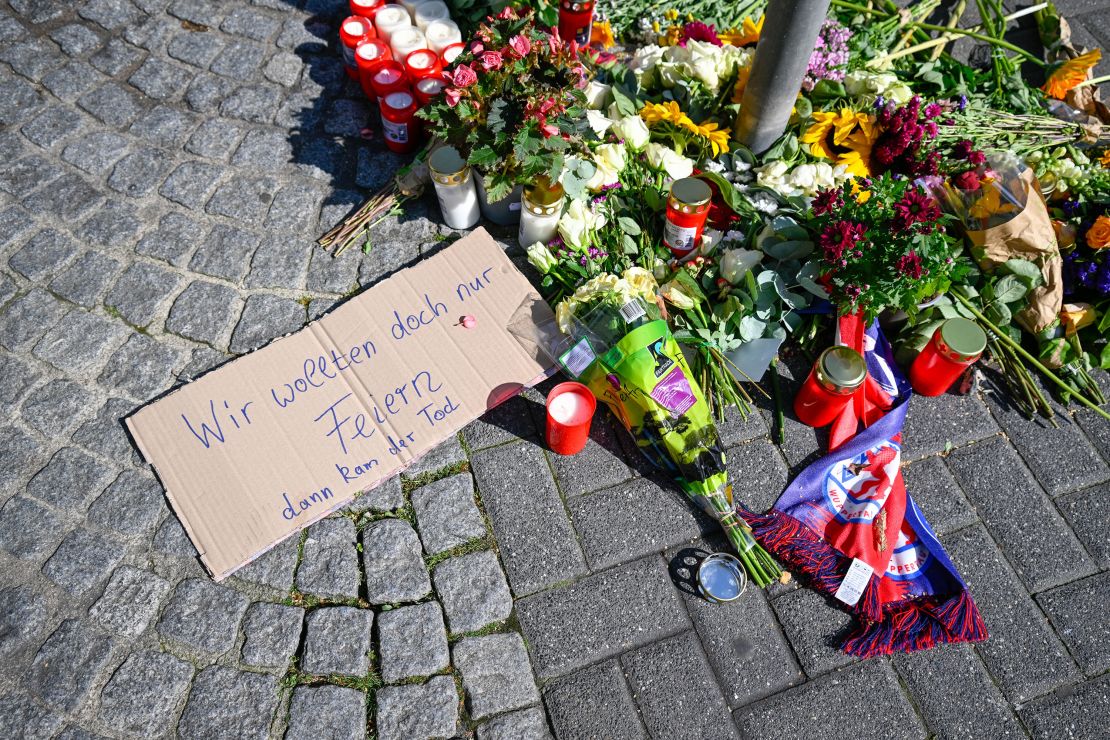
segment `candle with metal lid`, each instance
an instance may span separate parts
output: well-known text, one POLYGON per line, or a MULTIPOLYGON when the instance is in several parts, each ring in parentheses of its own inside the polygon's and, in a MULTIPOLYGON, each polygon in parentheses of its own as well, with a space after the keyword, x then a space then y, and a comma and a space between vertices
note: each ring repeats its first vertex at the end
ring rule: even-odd
POLYGON ((664 227, 663 241, 677 259, 681 259, 688 256, 698 247, 708 215, 712 191, 706 182, 698 178, 690 177, 676 180, 672 183, 666 209, 666 220, 664 227))
POLYGON ((388 149, 398 153, 408 153, 416 147, 419 137, 419 122, 415 118, 416 106, 414 96, 409 91, 396 91, 383 96, 381 100, 381 115, 384 138, 388 149))
POLYGON ((350 16, 340 24, 340 35, 342 56, 347 74, 354 79, 358 79, 358 70, 355 53, 358 45, 365 39, 373 37, 376 33, 372 24, 369 20, 360 16, 350 16))
POLYGON ((912 388, 915 392, 924 396, 938 396, 947 391, 963 373, 967 367, 979 359, 986 346, 987 337, 982 328, 974 321, 960 317, 949 319, 942 324, 911 365, 909 376, 912 388))
POLYGON ((524 188, 521 198, 521 214, 518 235, 518 242, 522 248, 527 248, 538 242, 545 244, 555 237, 565 201, 564 189, 558 182, 552 183, 548 178, 540 176, 532 185, 524 188))
POLYGON ((849 347, 835 346, 827 349, 820 355, 810 374, 795 398, 794 409, 799 420, 810 427, 823 427, 833 422, 865 380, 867 375, 866 363, 862 355, 849 347))

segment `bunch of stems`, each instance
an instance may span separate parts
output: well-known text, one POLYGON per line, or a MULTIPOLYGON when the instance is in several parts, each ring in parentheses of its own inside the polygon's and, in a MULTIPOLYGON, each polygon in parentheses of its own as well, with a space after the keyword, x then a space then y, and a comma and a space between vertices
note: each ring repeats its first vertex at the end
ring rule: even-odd
POLYGON ((1066 146, 1085 136, 1086 132, 1080 124, 1042 115, 1017 114, 993 109, 969 106, 965 111, 954 116, 955 126, 940 126, 936 139, 939 144, 949 144, 962 139, 971 139, 984 142, 1006 142, 1007 149, 1019 155, 1038 150, 1066 146))
POLYGON ((1028 418, 1038 415, 1047 419, 1055 426, 1054 412, 1046 396, 1032 377, 1027 367, 1022 363, 1014 350, 1008 345, 1002 343, 994 332, 983 326, 988 338, 987 346, 991 356, 998 364, 1012 400, 1020 411, 1028 418))
POLYGON ((755 540, 751 530, 735 511, 729 495, 722 491, 716 491, 710 494, 697 494, 709 504, 710 512, 718 521, 753 583, 762 590, 776 579, 785 582, 789 580, 789 576, 765 549, 755 540))
POLYGON ((350 216, 318 239, 317 243, 323 248, 333 250, 333 256, 338 256, 351 245, 361 240, 365 242, 371 229, 398 209, 405 198, 399 196, 395 184, 391 182, 364 203, 350 216))

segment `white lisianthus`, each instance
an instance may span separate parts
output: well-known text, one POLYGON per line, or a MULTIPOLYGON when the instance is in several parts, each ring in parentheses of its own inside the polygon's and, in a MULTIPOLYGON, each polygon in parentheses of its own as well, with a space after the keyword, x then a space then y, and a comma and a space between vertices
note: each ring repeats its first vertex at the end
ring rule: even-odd
POLYGON ((607 84, 601 83, 594 81, 590 81, 586 91, 587 104, 588 108, 595 110, 601 110, 608 104, 611 93, 611 86, 607 84))
POLYGON ((527 257, 529 262, 542 274, 546 274, 557 265, 557 260, 547 247, 541 242, 537 242, 527 249, 527 257))
POLYGON ((560 219, 558 226, 559 233, 567 245, 578 250, 582 250, 586 248, 589 237, 592 232, 604 226, 606 222, 605 217, 594 212, 588 203, 583 200, 571 200, 565 212, 560 219))
POLYGON ((626 162, 624 147, 620 144, 601 144, 594 152, 594 162, 597 170, 587 183, 587 188, 594 190, 619 182, 619 173, 624 169, 626 162))
POLYGON ((626 146, 634 151, 639 151, 647 144, 650 138, 650 132, 646 124, 639 115, 622 118, 613 125, 613 132, 625 142, 626 146))
POLYGON ((789 196, 797 194, 793 187, 787 182, 787 175, 790 167, 785 161, 776 160, 756 169, 756 184, 768 188, 785 196, 789 196))
POLYGON ((613 120, 607 117, 597 110, 590 109, 586 111, 587 121, 591 128, 599 138, 604 136, 605 132, 614 124, 613 120))
POLYGON ((680 179, 692 175, 694 165, 693 161, 679 154, 667 146, 652 142, 646 145, 645 151, 649 164, 654 168, 664 170, 671 179, 680 179))

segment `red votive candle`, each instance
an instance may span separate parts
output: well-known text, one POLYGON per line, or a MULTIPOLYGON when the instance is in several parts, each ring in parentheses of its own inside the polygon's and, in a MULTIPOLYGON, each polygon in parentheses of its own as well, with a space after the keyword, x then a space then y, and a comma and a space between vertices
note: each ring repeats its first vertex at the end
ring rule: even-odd
POLYGON ((821 427, 832 423, 850 401, 852 396, 865 380, 867 373, 865 360, 861 354, 850 348, 842 346, 835 346, 827 349, 820 355, 809 376, 795 398, 794 409, 799 420, 810 427, 821 427))
POLYGON ((377 99, 381 101, 388 95, 394 92, 409 90, 409 84, 403 65, 395 60, 390 60, 381 63, 372 74, 371 85, 377 99))
POLYGON ((354 79, 358 80, 358 70, 355 53, 359 43, 366 39, 375 37, 376 33, 371 22, 365 18, 358 16, 350 16, 344 20, 340 26, 340 33, 341 47, 344 63, 348 76, 354 79))
POLYGON ((706 182, 693 176, 673 181, 667 203, 663 240, 676 258, 681 259, 687 257, 698 248, 710 208, 712 191, 706 182))
POLYGON ((438 55, 429 49, 419 49, 407 54, 404 63, 410 79, 415 81, 423 77, 436 76, 443 72, 438 55))
POLYGON ((360 43, 356 50, 356 62, 358 67, 360 84, 365 94, 374 101, 378 99, 372 85, 373 74, 385 63, 393 59, 388 44, 377 38, 367 39, 360 43))
POLYGON ((395 91, 381 97, 381 116, 385 141, 388 148, 396 153, 406 153, 411 151, 417 146, 419 135, 419 121, 414 117, 417 107, 413 95, 407 91, 395 91))
POLYGON ((458 56, 464 52, 466 48, 466 44, 462 42, 456 42, 445 47, 441 53, 440 58, 444 68, 450 65, 458 56))
POLYGON ((931 339, 914 361, 910 369, 910 383, 915 392, 924 396, 938 396, 947 391, 962 374, 967 367, 977 361, 986 346, 986 334, 976 322, 963 318, 954 318, 946 321, 938 328, 931 339))
POLYGON ((558 20, 558 29, 560 37, 567 42, 573 40, 577 42, 579 46, 585 46, 589 44, 591 34, 594 11, 594 0, 561 0, 559 7, 558 20))
POLYGON ((587 386, 576 382, 565 382, 554 387, 548 395, 546 403, 546 440, 550 450, 563 455, 572 455, 581 451, 588 441, 592 417, 596 409, 596 399, 587 386))
POLYGON ((414 87, 414 92, 418 103, 420 107, 426 106, 443 91, 447 84, 446 80, 440 75, 438 76, 425 77, 418 79, 414 87))
POLYGON ((384 0, 349 0, 349 5, 351 14, 372 19, 374 15, 384 4, 384 0))

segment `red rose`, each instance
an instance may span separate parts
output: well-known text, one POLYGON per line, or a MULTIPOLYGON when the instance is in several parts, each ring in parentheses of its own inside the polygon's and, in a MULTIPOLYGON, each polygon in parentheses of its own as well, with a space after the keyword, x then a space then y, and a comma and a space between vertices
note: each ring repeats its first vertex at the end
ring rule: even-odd
POLYGON ((951 181, 954 186, 962 190, 969 191, 974 191, 980 189, 980 179, 977 173, 973 170, 968 170, 952 177, 951 181))

